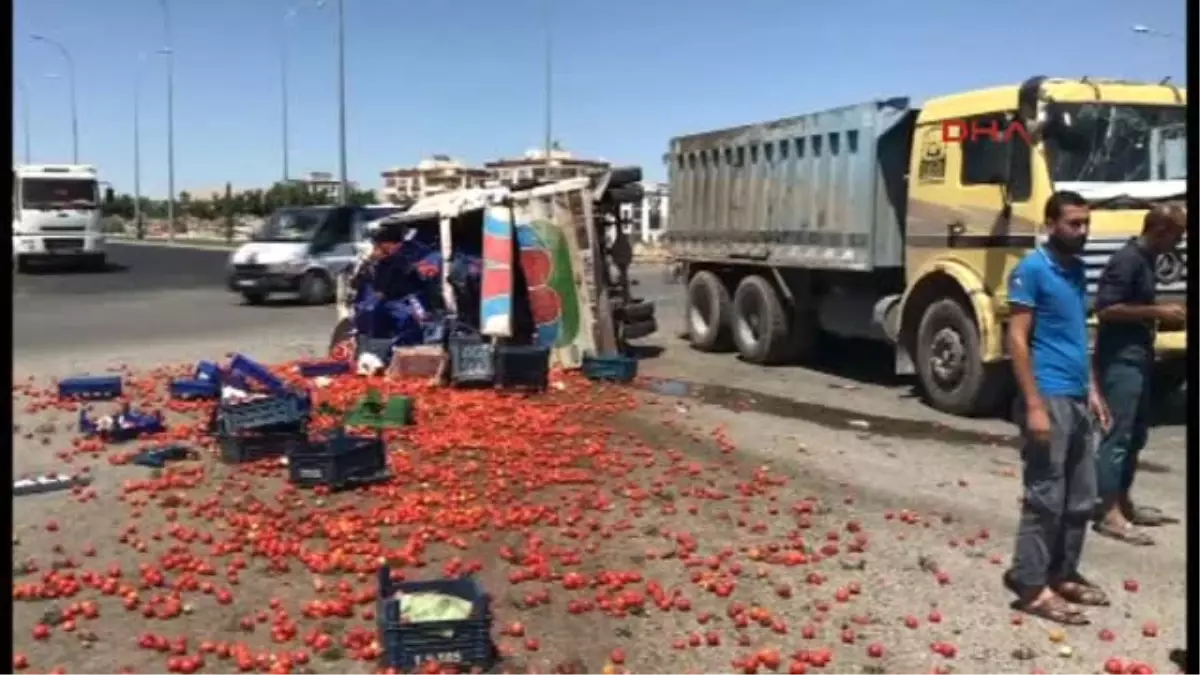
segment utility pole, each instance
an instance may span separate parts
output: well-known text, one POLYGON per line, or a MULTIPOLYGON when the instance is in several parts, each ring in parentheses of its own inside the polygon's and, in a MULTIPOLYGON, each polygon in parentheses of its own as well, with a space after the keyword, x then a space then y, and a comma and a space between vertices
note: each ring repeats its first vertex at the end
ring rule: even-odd
POLYGON ((167 205, 168 239, 174 241, 176 225, 175 198, 175 167, 174 150, 173 111, 173 51, 170 14, 168 0, 159 0, 163 15, 165 44, 163 51, 167 58, 166 77, 167 112, 167 144, 168 166, 168 192, 167 205))
POLYGON ((30 108, 28 90, 21 79, 16 79, 16 85, 21 96, 21 100, 24 154, 24 161, 27 165, 32 163, 31 156, 30 108))
POLYGON ((293 7, 286 11, 284 17, 280 48, 281 84, 281 104, 282 166, 282 177, 285 185, 290 181, 289 159, 289 87, 288 66, 289 58, 287 41, 288 31, 291 21, 298 11, 293 7))
POLYGON ((553 98, 552 94, 553 76, 553 39, 552 20, 550 8, 550 0, 543 0, 543 8, 545 36, 544 73, 545 107, 544 130, 544 155, 547 177, 548 179, 552 163, 553 139, 553 98))
POLYGON ((338 48, 338 56, 339 144, 340 194, 340 203, 346 206, 349 202, 349 188, 346 149, 346 110, 345 87, 345 33, 344 0, 337 0, 338 48))

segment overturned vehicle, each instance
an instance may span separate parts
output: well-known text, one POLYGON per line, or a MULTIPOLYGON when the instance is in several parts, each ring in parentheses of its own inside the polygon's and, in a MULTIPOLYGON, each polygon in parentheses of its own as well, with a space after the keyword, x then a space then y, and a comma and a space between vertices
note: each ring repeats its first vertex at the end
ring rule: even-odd
MULTIPOLYGON (((529 183, 506 188, 475 188, 444 193, 416 201, 409 210, 374 222, 359 258, 338 277, 338 319, 329 349, 334 358, 356 361, 362 373, 389 367, 394 372, 414 372, 398 364, 407 357, 440 355, 443 366, 454 361, 456 340, 488 345, 502 352, 542 354, 546 364, 571 369, 579 367, 585 356, 613 356, 626 352, 629 342, 653 334, 657 329, 653 304, 632 296, 629 271, 633 253, 618 206, 642 199, 639 168, 619 168, 600 174, 548 183, 529 183)), ((437 372, 446 378, 446 367, 437 372)))

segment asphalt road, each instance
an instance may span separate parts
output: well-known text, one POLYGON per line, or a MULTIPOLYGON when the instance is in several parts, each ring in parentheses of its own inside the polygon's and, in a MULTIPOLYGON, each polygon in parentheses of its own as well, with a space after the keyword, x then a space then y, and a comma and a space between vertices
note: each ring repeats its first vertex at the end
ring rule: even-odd
POLYGON ((236 346, 236 336, 248 332, 269 330, 274 335, 328 335, 334 311, 329 307, 306 307, 283 301, 262 307, 249 307, 224 287, 224 271, 229 251, 146 245, 112 244, 109 250, 110 268, 100 273, 48 268, 32 274, 14 274, 14 351, 17 356, 116 345, 167 343, 198 337, 230 336, 231 346, 236 346))

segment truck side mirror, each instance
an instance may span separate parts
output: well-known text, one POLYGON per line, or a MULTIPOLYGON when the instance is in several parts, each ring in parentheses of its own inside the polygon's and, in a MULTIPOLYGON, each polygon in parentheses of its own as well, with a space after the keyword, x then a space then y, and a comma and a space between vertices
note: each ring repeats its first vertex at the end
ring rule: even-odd
POLYGON ((115 200, 115 196, 113 188, 109 187, 105 187, 104 202, 106 206, 111 206, 115 200))

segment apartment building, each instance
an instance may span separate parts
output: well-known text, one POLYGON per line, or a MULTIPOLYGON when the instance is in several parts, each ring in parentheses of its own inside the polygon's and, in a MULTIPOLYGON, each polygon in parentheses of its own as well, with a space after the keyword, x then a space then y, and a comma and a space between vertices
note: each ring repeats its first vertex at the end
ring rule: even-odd
POLYGON ((421 161, 414 167, 402 167, 389 169, 382 172, 384 186, 380 193, 381 202, 400 203, 417 200, 430 195, 446 191, 484 186, 490 176, 486 170, 469 166, 446 155, 434 155, 421 161))
POLYGON ((644 196, 640 202, 620 205, 620 212, 626 224, 624 229, 633 240, 645 243, 657 243, 665 230, 669 211, 669 199, 668 186, 664 183, 644 181, 642 184, 644 196))
POLYGON ((545 150, 539 149, 528 150, 519 158, 503 158, 485 163, 484 168, 489 177, 490 184, 508 186, 527 180, 549 181, 566 179, 606 170, 612 165, 608 162, 600 159, 579 158, 556 145, 551 149, 548 162, 545 150))

